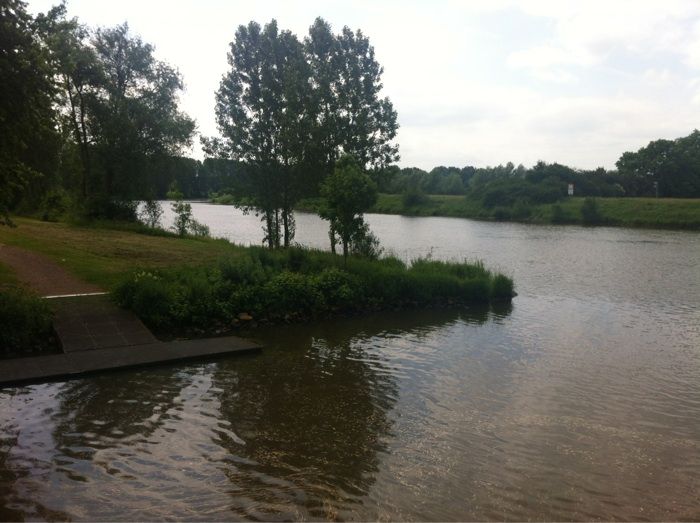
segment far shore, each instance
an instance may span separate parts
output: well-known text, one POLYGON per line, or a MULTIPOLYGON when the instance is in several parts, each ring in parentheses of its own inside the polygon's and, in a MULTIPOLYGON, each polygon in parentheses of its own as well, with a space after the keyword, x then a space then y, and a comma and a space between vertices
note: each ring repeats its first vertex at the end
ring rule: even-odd
MULTIPOLYGON (((631 197, 625 198, 592 198, 597 212, 586 220, 582 212, 585 197, 570 197, 553 204, 535 204, 524 206, 485 208, 480 204, 461 195, 426 195, 424 202, 409 206, 404 205, 402 194, 380 194, 377 202, 368 212, 372 213, 411 216, 431 216, 454 217, 492 221, 506 221, 523 223, 569 225, 592 225, 643 228, 687 230, 700 230, 700 199, 654 198, 631 197)), ((301 211, 316 212, 321 204, 319 199, 308 198, 299 202, 296 208, 301 211)), ((208 201, 217 204, 236 205, 234 199, 228 195, 208 201)))

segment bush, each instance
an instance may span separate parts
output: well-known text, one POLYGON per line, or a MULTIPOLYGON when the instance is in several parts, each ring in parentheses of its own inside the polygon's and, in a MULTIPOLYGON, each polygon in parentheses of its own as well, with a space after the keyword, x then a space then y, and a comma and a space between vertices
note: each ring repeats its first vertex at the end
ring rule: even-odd
POLYGON ((51 345, 53 314, 46 300, 42 299, 26 290, 18 288, 9 288, 0 290, 0 331, 0 348, 1 354, 25 353, 49 349, 51 345))
POLYGON ((107 195, 101 194, 95 194, 83 201, 76 203, 73 208, 73 218, 78 221, 106 220, 110 221, 137 222, 137 212, 138 202, 136 201, 115 199, 107 195))
POLYGON ((57 221, 64 216, 71 206, 71 201, 67 192, 62 189, 56 189, 47 192, 40 205, 40 209, 41 219, 44 221, 57 221))
POLYGON ((557 224, 565 223, 566 219, 564 211, 560 204, 553 204, 551 207, 551 215, 550 219, 552 223, 557 224))
POLYGON ((159 228, 161 225, 161 219, 163 214, 163 210, 159 202, 152 200, 146 200, 144 203, 142 208, 138 215, 139 220, 145 225, 150 228, 159 228))
POLYGON ((175 221, 172 229, 180 236, 184 236, 188 234, 201 237, 208 237, 210 234, 210 230, 208 226, 197 221, 193 218, 191 205, 180 200, 177 200, 171 204, 171 209, 176 215, 175 221))
POLYGON ((512 210, 512 217, 517 220, 524 220, 530 218, 532 211, 529 200, 526 198, 519 198, 514 204, 512 210))
POLYGON ((501 206, 493 208, 492 215, 493 219, 500 221, 507 221, 511 219, 512 214, 510 208, 501 206))
POLYGON ((428 202, 428 197, 423 190, 416 186, 406 189, 402 196, 402 202, 404 207, 406 208, 418 206, 424 204, 428 202))
POLYGON ((379 258, 383 253, 383 249, 380 244, 379 240, 370 230, 368 224, 364 223, 356 232, 352 237, 350 244, 350 253, 353 255, 375 260, 379 258))
POLYGON ((581 212, 582 222, 587 225, 594 225, 602 223, 602 217, 599 211, 597 201, 593 198, 585 198, 581 207, 581 212))

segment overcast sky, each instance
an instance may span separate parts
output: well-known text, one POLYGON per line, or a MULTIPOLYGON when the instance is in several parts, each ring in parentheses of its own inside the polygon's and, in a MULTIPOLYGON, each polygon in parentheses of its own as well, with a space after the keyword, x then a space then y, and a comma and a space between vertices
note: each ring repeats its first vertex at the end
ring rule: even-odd
MULTIPOLYGON (((237 27, 253 19, 263 24, 276 17, 281 28, 290 29, 302 38, 317 15, 327 19, 336 31, 345 26, 363 30, 375 48, 378 61, 384 68, 384 95, 390 98, 398 112, 401 165, 429 169, 437 165, 484 166, 512 161, 530 166, 538 160, 555 161, 581 168, 612 167, 624 150, 635 150, 656 138, 674 138, 691 133, 700 118, 700 0, 515 1, 491 0, 465 2, 437 1, 282 1, 68 0, 68 12, 90 26, 112 26, 127 20, 133 33, 155 46, 157 57, 180 69, 186 85, 181 106, 197 121, 200 134, 215 135, 214 94, 227 67, 226 54, 237 27)), ((55 0, 28 0, 30 12, 46 11, 55 0)), ((198 144, 192 154, 202 157, 198 144)))

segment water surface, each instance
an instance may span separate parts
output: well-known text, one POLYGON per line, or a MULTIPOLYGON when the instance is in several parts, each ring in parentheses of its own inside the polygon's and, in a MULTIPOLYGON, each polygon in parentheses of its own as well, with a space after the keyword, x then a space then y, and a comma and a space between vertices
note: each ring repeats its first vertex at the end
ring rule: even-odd
MULTIPOLYGON (((425 255, 447 259, 480 259, 514 277, 519 295, 510 307, 397 312, 257 332, 266 349, 261 355, 103 375, 83 380, 0 390, 0 519, 205 520, 258 519, 452 520, 699 519, 700 510, 700 233, 488 223, 459 219, 369 215, 369 223, 385 247, 406 260, 425 255)), ((212 233, 245 244, 262 242, 259 220, 230 207, 193 204, 195 217, 211 226, 212 233)), ((297 242, 326 248, 326 224, 310 214, 297 214, 297 242)))

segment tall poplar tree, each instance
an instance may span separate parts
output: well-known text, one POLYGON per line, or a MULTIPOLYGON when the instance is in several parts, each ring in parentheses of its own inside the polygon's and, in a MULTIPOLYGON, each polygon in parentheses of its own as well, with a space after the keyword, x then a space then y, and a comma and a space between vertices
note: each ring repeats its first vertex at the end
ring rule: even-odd
POLYGON ((228 56, 230 69, 223 78, 216 96, 216 117, 222 139, 203 139, 206 152, 248 163, 250 175, 248 195, 253 209, 262 214, 269 247, 288 246, 294 235, 292 208, 300 197, 316 193, 322 180, 332 172, 336 161, 344 154, 352 154, 364 169, 379 169, 398 159, 398 148, 392 141, 397 131, 396 114, 388 98, 380 98, 382 68, 378 65, 368 39, 359 31, 353 32, 346 27, 340 35, 334 35, 326 22, 319 18, 310 29, 309 37, 302 43, 289 31, 279 31, 274 20, 263 28, 254 22, 238 28, 228 56))

